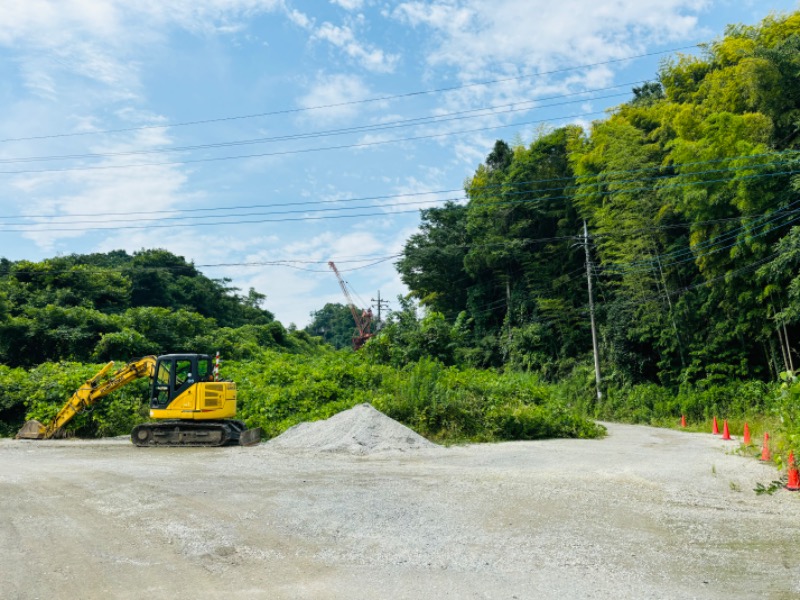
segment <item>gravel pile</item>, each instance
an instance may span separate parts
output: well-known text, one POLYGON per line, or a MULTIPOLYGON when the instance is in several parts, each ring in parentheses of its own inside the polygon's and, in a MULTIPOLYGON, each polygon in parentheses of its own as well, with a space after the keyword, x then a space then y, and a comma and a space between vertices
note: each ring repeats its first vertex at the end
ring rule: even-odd
POLYGON ((296 451, 323 452, 362 455, 377 453, 406 452, 440 447, 405 426, 382 413, 366 402, 337 414, 327 420, 301 423, 291 428, 268 443, 271 447, 296 451))

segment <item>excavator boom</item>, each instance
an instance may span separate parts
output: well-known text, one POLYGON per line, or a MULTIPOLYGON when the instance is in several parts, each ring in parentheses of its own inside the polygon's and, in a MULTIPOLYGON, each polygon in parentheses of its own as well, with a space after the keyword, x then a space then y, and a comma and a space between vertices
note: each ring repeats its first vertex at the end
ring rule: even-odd
POLYGON ((50 439, 56 436, 61 429, 78 414, 91 406, 105 396, 136 379, 143 377, 152 376, 156 360, 156 356, 147 356, 135 361, 131 362, 111 375, 109 379, 101 383, 101 379, 112 369, 115 363, 112 361, 108 363, 96 374, 81 386, 64 405, 54 419, 45 426, 37 420, 31 420, 25 423, 16 436, 17 439, 50 439))

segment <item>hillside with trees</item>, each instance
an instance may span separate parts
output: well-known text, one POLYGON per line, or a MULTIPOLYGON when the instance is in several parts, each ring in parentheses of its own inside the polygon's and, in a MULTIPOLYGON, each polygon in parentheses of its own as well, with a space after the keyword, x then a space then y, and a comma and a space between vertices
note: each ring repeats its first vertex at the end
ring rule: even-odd
POLYGON ((225 279, 209 279, 183 258, 163 249, 136 251, 132 256, 123 251, 51 258, 40 262, 0 260, 0 363, 12 366, 33 366, 49 361, 102 361, 201 348, 224 351, 228 357, 246 357, 259 348, 279 347, 298 350, 313 343, 305 333, 289 333, 262 304, 266 297, 252 289, 244 296, 225 279))
POLYGON ((535 371, 553 382, 592 362, 585 245, 589 247, 604 377, 611 386, 652 382, 675 388, 683 384, 753 378, 768 381, 800 364, 794 345, 800 334, 800 229, 796 224, 800 217, 800 13, 768 18, 757 26, 730 26, 724 38, 707 45, 700 56, 677 56, 663 63, 656 81, 634 88, 632 98, 585 131, 575 125, 551 130, 527 146, 512 147, 501 139, 466 184, 469 202, 424 210, 420 231, 409 239, 398 267, 405 283, 431 316, 440 315, 462 342, 451 360, 479 366, 509 367, 535 371), (590 236, 582 237, 584 220, 590 236))

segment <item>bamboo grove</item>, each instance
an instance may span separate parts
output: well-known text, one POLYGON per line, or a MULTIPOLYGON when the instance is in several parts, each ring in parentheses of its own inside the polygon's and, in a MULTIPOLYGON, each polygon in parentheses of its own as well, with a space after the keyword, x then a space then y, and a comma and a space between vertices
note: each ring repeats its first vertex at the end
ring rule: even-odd
POLYGON ((451 361, 481 366, 505 366, 535 371, 554 381, 591 361, 585 244, 589 245, 604 379, 616 385, 653 381, 674 388, 684 383, 752 378, 769 380, 800 366, 795 350, 800 328, 800 12, 773 16, 754 26, 730 26, 723 38, 705 46, 700 56, 678 55, 663 62, 655 80, 633 90, 632 98, 586 130, 574 125, 542 132, 528 147, 499 141, 465 186, 468 202, 423 210, 420 230, 408 240, 397 266, 411 293, 433 315, 449 325, 458 347, 450 356, 451 361), (583 238, 583 221, 589 230, 588 240, 583 238))

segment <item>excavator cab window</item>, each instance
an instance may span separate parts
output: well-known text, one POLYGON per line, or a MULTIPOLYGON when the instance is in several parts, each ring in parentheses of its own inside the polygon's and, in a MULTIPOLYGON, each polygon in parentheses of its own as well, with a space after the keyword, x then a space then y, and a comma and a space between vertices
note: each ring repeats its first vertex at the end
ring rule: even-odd
POLYGON ((151 398, 151 408, 165 408, 178 395, 199 381, 207 381, 211 372, 211 360, 208 355, 183 354, 179 355, 166 355, 158 357, 151 398))
POLYGON ((164 408, 169 404, 170 398, 170 383, 172 367, 172 361, 164 360, 159 360, 157 368, 156 377, 153 383, 152 406, 155 408, 164 408))
POLYGON ((192 365, 193 360, 184 359, 175 361, 175 377, 174 390, 176 394, 180 393, 192 385, 195 381, 192 365))

